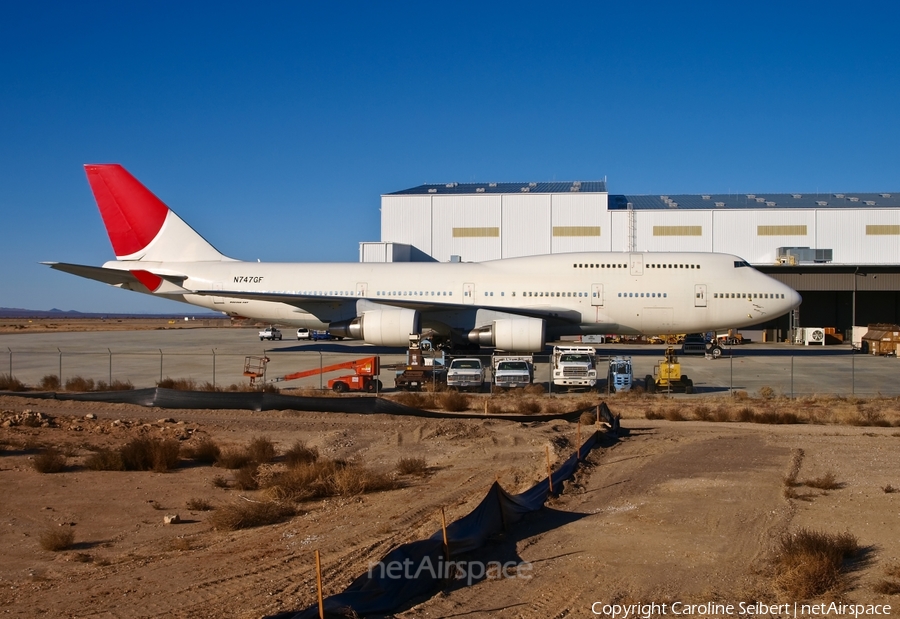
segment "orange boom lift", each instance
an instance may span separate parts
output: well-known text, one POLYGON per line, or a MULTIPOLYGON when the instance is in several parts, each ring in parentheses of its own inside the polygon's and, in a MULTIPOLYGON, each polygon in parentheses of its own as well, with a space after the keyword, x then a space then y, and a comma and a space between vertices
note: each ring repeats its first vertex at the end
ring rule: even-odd
MULTIPOLYGON (((380 360, 378 356, 373 356, 293 373, 283 376, 269 379, 271 383, 299 379, 345 369, 352 370, 354 374, 328 380, 328 388, 338 393, 350 391, 361 391, 372 392, 381 391, 382 387, 381 381, 377 379, 380 371, 380 360)), ((260 373, 257 357, 246 357, 245 362, 245 375, 260 373)), ((251 382, 255 379, 251 375, 251 382)))

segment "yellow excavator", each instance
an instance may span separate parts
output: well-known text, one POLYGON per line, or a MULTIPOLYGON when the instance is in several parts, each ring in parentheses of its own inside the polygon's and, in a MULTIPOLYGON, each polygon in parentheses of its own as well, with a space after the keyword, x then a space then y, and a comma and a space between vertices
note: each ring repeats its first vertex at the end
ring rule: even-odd
POLYGON ((682 391, 687 394, 692 394, 694 390, 692 380, 686 375, 681 373, 681 367, 676 355, 674 347, 668 345, 662 360, 654 366, 653 375, 647 375, 645 379, 645 388, 648 393, 652 393, 660 391, 682 391))

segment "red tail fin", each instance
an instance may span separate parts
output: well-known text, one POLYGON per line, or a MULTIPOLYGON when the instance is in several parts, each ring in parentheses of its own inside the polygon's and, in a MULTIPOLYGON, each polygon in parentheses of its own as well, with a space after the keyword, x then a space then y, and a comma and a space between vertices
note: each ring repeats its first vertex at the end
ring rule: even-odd
POLYGON ((91 164, 84 167, 115 253, 117 257, 129 256, 146 248, 159 232, 169 211, 168 207, 120 165, 116 164, 91 164))

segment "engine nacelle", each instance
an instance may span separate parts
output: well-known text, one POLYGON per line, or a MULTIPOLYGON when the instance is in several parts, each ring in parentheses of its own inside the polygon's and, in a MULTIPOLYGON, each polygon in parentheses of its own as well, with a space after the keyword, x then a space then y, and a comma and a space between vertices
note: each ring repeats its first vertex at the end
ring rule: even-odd
POLYGON ((541 319, 524 317, 494 320, 490 327, 471 331, 467 336, 471 342, 483 345, 492 345, 500 349, 512 352, 537 352, 543 349, 545 342, 545 321, 541 319))
POLYGON ((348 321, 337 322, 329 324, 329 331, 334 335, 356 339, 361 339, 370 344, 376 345, 405 347, 409 345, 409 334, 421 333, 419 313, 415 310, 407 309, 395 309, 393 310, 377 310, 365 311, 363 315, 348 321))

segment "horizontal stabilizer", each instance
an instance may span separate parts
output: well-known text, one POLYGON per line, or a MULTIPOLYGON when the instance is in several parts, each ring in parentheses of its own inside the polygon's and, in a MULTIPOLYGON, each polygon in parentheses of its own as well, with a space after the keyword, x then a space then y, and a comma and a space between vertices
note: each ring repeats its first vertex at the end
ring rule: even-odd
POLYGON ((144 270, 137 270, 133 271, 67 263, 51 262, 42 262, 53 269, 123 288, 140 292, 150 292, 160 294, 186 294, 191 292, 181 286, 186 277, 167 274, 163 275, 151 273, 144 270))

